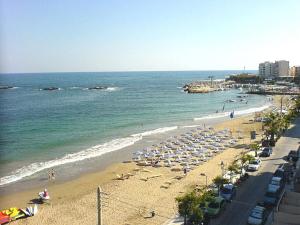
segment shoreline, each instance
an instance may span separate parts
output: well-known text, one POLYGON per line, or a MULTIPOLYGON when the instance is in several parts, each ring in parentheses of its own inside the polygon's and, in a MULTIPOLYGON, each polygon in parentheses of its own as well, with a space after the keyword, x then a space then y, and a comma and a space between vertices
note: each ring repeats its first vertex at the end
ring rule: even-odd
MULTIPOLYGON (((162 176, 148 181, 141 181, 145 176, 149 176, 147 173, 142 171, 134 172, 138 166, 133 163, 115 163, 100 171, 85 174, 75 179, 61 183, 52 184, 47 187, 52 198, 51 205, 40 205, 40 212, 37 216, 14 222, 17 224, 29 224, 36 225, 41 223, 46 224, 65 224, 76 219, 76 214, 86 210, 93 210, 92 217, 86 220, 81 218, 75 223, 86 224, 90 224, 95 223, 96 219, 95 203, 96 191, 97 186, 101 185, 106 193, 118 199, 134 199, 135 204, 139 205, 139 213, 134 210, 121 213, 117 219, 114 213, 120 205, 119 201, 112 198, 108 200, 109 206, 104 212, 105 216, 104 221, 108 224, 124 224, 124 222, 132 224, 160 224, 166 220, 176 212, 176 206, 174 198, 194 185, 199 184, 204 185, 205 180, 199 177, 199 172, 205 172, 209 177, 209 183, 217 174, 221 174, 220 161, 223 161, 227 165, 244 150, 237 148, 230 148, 216 155, 208 161, 192 170, 184 179, 176 181, 172 178, 182 174, 182 172, 171 172, 169 168, 158 168, 146 167, 146 169, 151 171, 150 176, 158 174, 162 176), (146 215, 148 211, 153 206, 161 216, 159 220, 145 219, 139 214, 146 215), (116 180, 116 174, 127 173, 134 173, 134 176, 125 181, 116 180), (56 215, 65 215, 70 208, 74 209, 65 218, 55 219, 56 215), (171 182, 171 188, 165 189, 160 187, 166 182, 171 182)), ((244 134, 248 134, 253 127, 261 127, 260 123, 248 123, 249 119, 253 118, 253 114, 235 117, 232 121, 228 119, 222 120, 212 120, 210 125, 214 126, 218 130, 228 127, 233 130, 234 136, 237 136, 237 127, 241 128, 244 134)), ((41 188, 37 187, 24 191, 20 191, 16 193, 11 193, 4 196, 0 195, 0 208, 5 208, 14 206, 21 207, 25 207, 31 199, 36 198, 41 188)), ((244 142, 248 141, 249 137, 246 137, 244 142)), ((169 133, 164 136, 171 136, 169 133)))
MULTIPOLYGON (((105 153, 100 156, 62 165, 54 168, 57 175, 54 184, 60 184, 77 179, 90 173, 93 173, 104 170, 111 165, 117 163, 122 163, 120 162, 131 160, 133 152, 155 144, 157 144, 169 138, 169 137, 179 135, 196 127, 204 124, 212 126, 227 120, 229 112, 220 113, 211 114, 199 118, 195 118, 188 124, 183 124, 177 125, 175 129, 160 133, 156 133, 151 135, 145 135, 142 139, 137 141, 133 144, 117 150, 105 153)), ((28 190, 35 188, 41 188, 49 186, 48 175, 47 170, 45 169, 29 177, 0 187, 0 197, 10 194, 28 190)), ((235 118, 237 118, 249 115, 253 113, 257 110, 260 112, 272 106, 272 103, 268 106, 253 107, 246 109, 237 110, 235 118)), ((137 136, 137 134, 133 134, 132 137, 137 136)), ((143 133, 150 132, 147 131, 143 133)))
MULTIPOLYGON (((153 144, 156 144, 165 140, 172 136, 176 136, 189 131, 194 128, 198 126, 202 126, 204 124, 208 126, 217 126, 230 120, 227 117, 223 116, 222 117, 210 118, 205 118, 202 120, 194 121, 193 125, 181 126, 180 125, 178 129, 159 134, 151 135, 153 136, 144 137, 144 139, 132 145, 119 150, 106 153, 97 158, 89 159, 91 165, 89 169, 82 173, 78 175, 74 175, 70 177, 69 174, 67 179, 63 176, 57 176, 55 182, 49 182, 47 178, 47 171, 44 171, 44 178, 35 181, 34 182, 35 178, 30 179, 12 183, 5 186, 0 187, 0 199, 6 195, 16 194, 16 193, 25 191, 30 191, 34 189, 41 188, 47 186, 63 185, 66 183, 71 182, 82 179, 82 178, 91 174, 103 172, 120 164, 123 165, 129 165, 133 163, 123 163, 124 161, 131 160, 133 152, 142 147, 146 147, 145 144, 149 146, 153 144), (98 164, 100 160, 101 164, 98 164), (28 184, 32 183, 33 185, 28 184)), ((232 121, 246 117, 250 116, 254 113, 250 113, 242 115, 237 115, 232 121)), ((76 163, 82 164, 86 164, 85 160, 76 163)), ((71 164, 65 164, 67 165, 74 166, 71 164)))
MULTIPOLYGON (((0 187, 0 198, 8 194, 13 194, 22 191, 27 191, 32 189, 41 188, 46 186, 59 185, 63 184, 67 182, 75 180, 87 175, 103 171, 113 165, 121 163, 121 165, 123 161, 131 160, 132 156, 132 153, 140 149, 144 148, 153 144, 157 144, 167 139, 171 136, 175 136, 185 132, 189 131, 195 127, 204 124, 211 126, 225 121, 228 117, 223 117, 219 118, 209 118, 202 120, 198 122, 194 121, 192 126, 179 126, 179 128, 175 130, 169 131, 165 133, 156 134, 146 137, 130 146, 128 146, 119 150, 108 152, 98 157, 76 162, 74 163, 62 165, 61 168, 54 168, 56 172, 56 178, 54 182, 49 182, 47 170, 37 173, 33 178, 21 180, 10 184, 4 185, 0 187), (74 167, 74 165, 79 167, 82 166, 88 166, 84 171, 77 173, 73 171, 79 169, 74 167), (71 172, 70 174, 66 174, 60 173, 66 170, 71 172), (68 168, 73 170, 68 170, 68 168)), ((242 117, 243 116, 238 116, 235 118, 242 117)))

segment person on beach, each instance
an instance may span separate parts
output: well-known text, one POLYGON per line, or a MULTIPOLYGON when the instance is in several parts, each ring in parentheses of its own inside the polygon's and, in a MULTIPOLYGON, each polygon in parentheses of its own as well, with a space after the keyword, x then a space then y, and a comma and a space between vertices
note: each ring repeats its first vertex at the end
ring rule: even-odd
POLYGON ((55 180, 55 172, 53 168, 51 171, 51 180, 55 180))
POLYGON ((49 194, 47 190, 48 189, 44 189, 43 196, 44 198, 48 198, 49 194))
POLYGON ((51 181, 51 171, 49 169, 48 174, 48 180, 51 181))

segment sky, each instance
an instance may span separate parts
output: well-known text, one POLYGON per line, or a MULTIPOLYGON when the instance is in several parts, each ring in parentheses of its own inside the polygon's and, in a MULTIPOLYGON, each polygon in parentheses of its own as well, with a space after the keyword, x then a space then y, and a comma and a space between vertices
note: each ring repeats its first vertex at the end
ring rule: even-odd
POLYGON ((107 71, 150 71, 173 70, 225 70, 244 69, 257 69, 260 62, 285 59, 290 61, 290 65, 300 65, 300 0, 165 0, 13 0, 0 0, 0 73, 62 72, 107 71))

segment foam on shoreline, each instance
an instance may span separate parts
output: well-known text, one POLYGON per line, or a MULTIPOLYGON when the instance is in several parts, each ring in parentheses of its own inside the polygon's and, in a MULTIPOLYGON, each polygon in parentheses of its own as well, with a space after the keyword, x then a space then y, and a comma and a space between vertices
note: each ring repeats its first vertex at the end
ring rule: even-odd
POLYGON ((74 153, 68 154, 61 158, 55 159, 49 161, 32 163, 32 164, 22 167, 14 171, 9 175, 0 178, 0 186, 1 186, 18 181, 26 177, 28 177, 41 171, 47 169, 57 166, 80 161, 100 156, 107 153, 119 150, 132 145, 139 141, 144 137, 156 134, 163 133, 179 128, 176 126, 172 127, 165 127, 147 131, 140 133, 134 134, 124 138, 115 139, 106 143, 94 146, 84 150, 74 153))
MULTIPOLYGON (((270 107, 271 105, 272 104, 268 104, 260 107, 255 107, 247 109, 240 110, 234 111, 234 115, 244 115, 248 114, 262 111, 270 107)), ((229 117, 231 110, 230 112, 226 112, 210 114, 202 117, 196 118, 194 118, 194 121, 196 121, 208 119, 214 119, 218 118, 229 117)))
MULTIPOLYGON (((191 128, 201 126, 199 125, 188 125, 184 126, 177 126, 163 127, 130 135, 128 137, 115 139, 105 143, 91 147, 81 151, 74 153, 68 154, 60 158, 47 161, 43 162, 38 162, 27 165, 13 171, 8 175, 0 178, 0 186, 6 185, 23 179, 39 172, 43 170, 58 166, 83 160, 98 157, 106 153, 116 151, 132 145, 141 140, 145 137, 157 134, 159 134, 175 130, 181 127, 186 128, 191 128)), ((235 115, 243 115, 261 111, 267 109, 271 105, 266 105, 264 106, 247 109, 235 111, 235 115)), ((195 121, 202 120, 206 120, 220 118, 224 118, 228 116, 230 112, 225 112, 223 113, 213 114, 205 116, 198 118, 194 118, 195 121)))

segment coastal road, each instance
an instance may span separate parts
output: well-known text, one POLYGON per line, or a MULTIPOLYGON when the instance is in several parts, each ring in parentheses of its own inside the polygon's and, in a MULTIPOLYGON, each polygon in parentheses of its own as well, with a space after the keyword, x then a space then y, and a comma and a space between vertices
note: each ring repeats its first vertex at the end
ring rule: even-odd
POLYGON ((283 157, 287 155, 290 150, 297 150, 300 143, 300 117, 295 122, 294 127, 290 128, 281 139, 277 142, 275 147, 274 147, 272 156, 267 158, 262 158, 262 166, 259 171, 251 174, 249 179, 242 184, 238 189, 236 197, 232 203, 227 204, 226 210, 217 218, 211 221, 211 225, 247 225, 247 220, 252 208, 257 204, 255 203, 262 201, 266 188, 272 175, 280 164, 284 163, 283 157))

